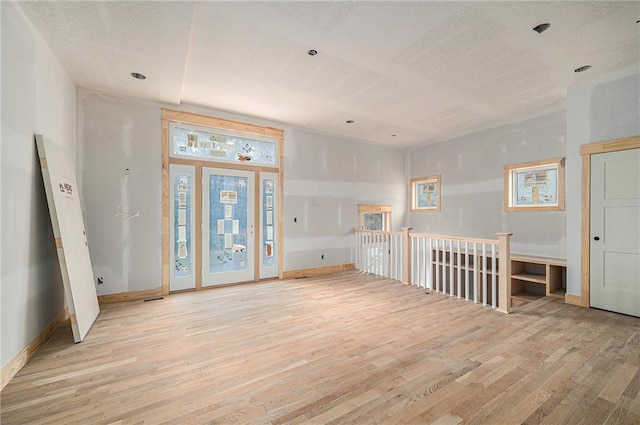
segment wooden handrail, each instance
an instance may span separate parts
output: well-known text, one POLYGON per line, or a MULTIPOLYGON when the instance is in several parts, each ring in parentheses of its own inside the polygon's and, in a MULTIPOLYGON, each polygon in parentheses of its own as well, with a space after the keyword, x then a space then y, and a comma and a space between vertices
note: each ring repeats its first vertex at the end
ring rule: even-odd
POLYGON ((353 231, 356 233, 369 233, 374 234, 393 235, 404 235, 404 232, 381 231, 376 230, 356 229, 354 227, 353 231))
MULTIPOLYGON (((459 262, 462 254, 469 254, 468 244, 474 244, 473 255, 478 255, 482 258, 492 259, 491 271, 487 272, 488 263, 480 263, 474 264, 478 272, 482 271, 483 281, 483 292, 487 287, 487 275, 491 275, 492 304, 499 312, 509 313, 511 306, 511 264, 510 241, 511 233, 496 233, 497 239, 470 238, 466 237, 428 234, 424 233, 412 233, 410 227, 404 227, 401 232, 380 231, 361 229, 352 229, 357 234, 361 234, 365 239, 368 235, 375 236, 390 236, 401 237, 400 250, 396 251, 401 255, 402 271, 401 276, 395 277, 405 285, 420 284, 413 281, 412 255, 414 256, 412 239, 425 239, 443 241, 443 252, 447 253, 445 244, 449 243, 449 255, 454 256, 453 242, 457 242, 456 254, 459 262), (475 244, 481 244, 483 249, 481 255, 475 248, 475 244), (490 245, 490 250, 486 250, 486 245, 490 245), (465 244, 464 248, 461 243, 465 244)), ((446 260, 446 253, 441 265, 451 267, 449 274, 443 276, 443 285, 446 285, 448 276, 450 285, 455 281, 453 272, 454 262, 453 258, 446 260)), ((461 293, 460 280, 461 270, 457 269, 458 287, 457 293, 459 298, 461 293)), ((475 288, 474 302, 477 302, 479 286, 475 288)), ((488 295, 483 293, 483 304, 486 303, 488 295)), ((454 296, 454 287, 449 286, 451 296, 454 296)), ((440 251, 439 242, 437 242, 435 250, 440 251)), ((474 275, 474 286, 478 283, 476 279, 478 275, 474 275)), ((439 266, 436 259, 436 270, 439 266)), ((431 240, 428 245, 431 247, 431 240)))
POLYGON ((496 239, 488 239, 472 238, 455 236, 441 235, 428 234, 420 233, 411 233, 410 235, 411 237, 436 239, 445 240, 461 241, 473 243, 498 244, 500 240, 496 239))

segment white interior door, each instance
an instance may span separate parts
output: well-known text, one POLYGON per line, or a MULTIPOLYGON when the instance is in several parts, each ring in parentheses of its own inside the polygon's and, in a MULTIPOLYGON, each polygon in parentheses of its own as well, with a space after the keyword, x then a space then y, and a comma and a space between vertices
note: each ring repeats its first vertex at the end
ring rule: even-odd
POLYGON ((278 216, 278 204, 277 199, 278 193, 278 173, 272 173, 262 172, 260 175, 260 203, 259 207, 260 221, 260 244, 261 248, 259 256, 260 258, 260 279, 279 277, 278 247, 278 233, 279 229, 278 216))
POLYGON ((615 152, 591 155, 591 178, 590 281, 590 306, 640 317, 640 148, 615 152))
POLYGON ((196 285, 195 260, 196 255, 195 250, 195 190, 194 186, 195 172, 195 166, 171 164, 170 169, 169 195, 170 223, 169 227, 170 259, 170 276, 169 283, 170 291, 174 291, 190 289, 195 289, 196 285))
POLYGON ((254 211, 255 205, 254 172, 228 169, 203 168, 202 200, 202 287, 254 280, 254 211))
POLYGON ((35 138, 42 171, 59 261, 65 292, 66 301, 75 342, 83 341, 96 319, 100 311, 89 252, 80 203, 72 150, 64 149, 39 134, 35 138))

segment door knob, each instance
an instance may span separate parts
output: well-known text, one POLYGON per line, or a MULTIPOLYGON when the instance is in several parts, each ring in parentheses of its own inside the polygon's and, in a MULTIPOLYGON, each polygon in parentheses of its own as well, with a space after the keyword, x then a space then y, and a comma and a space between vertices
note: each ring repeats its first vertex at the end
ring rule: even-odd
POLYGON ((601 239, 597 236, 595 236, 594 239, 595 241, 599 241, 601 239))

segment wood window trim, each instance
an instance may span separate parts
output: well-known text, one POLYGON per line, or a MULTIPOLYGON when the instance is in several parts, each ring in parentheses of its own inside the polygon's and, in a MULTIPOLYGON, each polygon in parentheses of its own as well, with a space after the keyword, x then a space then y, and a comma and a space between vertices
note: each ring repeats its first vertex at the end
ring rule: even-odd
POLYGON ((438 175, 432 175, 424 177, 419 177, 411 179, 409 186, 410 194, 409 198, 410 202, 410 212, 416 212, 420 213, 427 212, 441 212, 441 177, 438 173, 438 175), (436 181, 437 189, 437 208, 416 208, 415 189, 415 185, 423 181, 432 181, 434 180, 436 181))
POLYGON ((520 212, 527 211, 563 211, 565 208, 565 173, 564 158, 556 158, 554 159, 542 160, 504 166, 504 190, 503 194, 504 206, 503 204, 504 211, 516 211, 520 212), (547 206, 522 206, 520 207, 511 205, 512 193, 511 177, 513 170, 524 168, 549 166, 554 164, 557 168, 557 205, 547 206))
POLYGON ((581 205, 581 293, 579 297, 574 295, 567 294, 565 297, 565 302, 586 307, 590 307, 590 206, 591 184, 591 155, 640 148, 640 135, 608 141, 593 143, 580 146, 580 154, 582 158, 581 205))
MULTIPOLYGON (((161 108, 162 139, 162 295, 169 294, 169 191, 169 164, 180 164, 195 165, 196 172, 195 181, 200 182, 202 178, 202 166, 254 171, 258 180, 261 171, 278 173, 278 195, 277 199, 278 223, 278 255, 279 279, 283 279, 283 247, 284 243, 282 220, 283 203, 284 131, 279 129, 176 110, 161 108), (169 122, 176 122, 206 127, 233 131, 276 138, 278 142, 278 166, 274 167, 216 162, 197 159, 174 158, 169 155, 169 122)), ((202 273, 201 244, 196 244, 196 264, 194 272, 196 279, 196 290, 202 289, 202 273)), ((201 229, 202 213, 201 208, 196 208, 196 229, 201 229)), ((195 196, 197 202, 202 199, 202 189, 200 184, 195 184, 195 196)), ((254 258, 258 259, 261 251, 259 244, 255 244, 254 258)), ((260 267, 255 267, 254 282, 259 280, 260 267)), ((257 213, 254 222, 254 228, 259 228, 259 216, 257 213)), ((258 206, 259 190, 255 190, 256 205, 258 206)))
POLYGON ((385 223, 385 231, 390 231, 391 227, 392 219, 392 205, 363 204, 358 204, 358 229, 363 229, 362 217, 362 213, 387 213, 387 219, 385 223))

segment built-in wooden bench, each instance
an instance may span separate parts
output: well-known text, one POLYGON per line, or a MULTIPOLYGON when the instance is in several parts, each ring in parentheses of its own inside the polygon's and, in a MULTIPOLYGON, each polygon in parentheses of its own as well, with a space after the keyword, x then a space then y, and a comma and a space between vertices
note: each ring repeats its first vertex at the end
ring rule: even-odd
POLYGON ((512 254, 510 258, 511 264, 511 272, 510 276, 511 284, 511 300, 514 305, 530 302, 545 296, 555 297, 564 300, 566 289, 566 260, 554 258, 549 258, 512 254))

